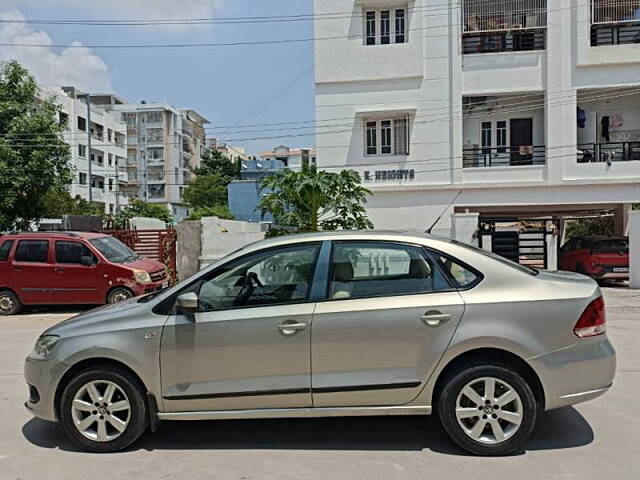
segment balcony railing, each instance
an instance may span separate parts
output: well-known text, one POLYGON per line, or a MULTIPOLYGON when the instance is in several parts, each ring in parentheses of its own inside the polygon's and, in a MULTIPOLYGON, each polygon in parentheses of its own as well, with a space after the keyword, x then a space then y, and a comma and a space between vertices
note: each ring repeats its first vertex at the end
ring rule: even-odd
POLYGON ((547 21, 547 0, 463 0, 463 33, 516 30, 546 27, 547 21))
POLYGON ((611 142, 609 143, 590 143, 578 145, 577 159, 578 163, 608 163, 624 161, 640 161, 640 142, 611 142))
POLYGON ((523 51, 544 50, 546 47, 546 28, 538 29, 498 32, 467 33, 463 35, 462 44, 464 54, 523 51))
POLYGON ((522 146, 516 147, 504 146, 502 147, 483 147, 467 148, 463 149, 463 168, 484 167, 524 166, 539 165, 544 165, 546 162, 546 146, 522 146))
POLYGON ((592 24, 605 24, 616 23, 640 20, 640 0, 591 0, 591 18, 592 24))

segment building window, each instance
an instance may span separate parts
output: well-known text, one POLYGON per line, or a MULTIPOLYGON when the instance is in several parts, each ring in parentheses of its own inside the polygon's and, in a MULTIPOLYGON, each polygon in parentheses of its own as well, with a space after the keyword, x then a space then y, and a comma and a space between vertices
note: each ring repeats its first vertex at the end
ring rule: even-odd
POLYGON ((162 116, 162 112, 160 111, 157 111, 153 112, 146 112, 145 116, 143 117, 147 123, 161 123, 163 119, 162 116))
POLYGON ((113 191, 113 179, 110 178, 108 181, 108 189, 110 192, 113 191))
POLYGON ((113 164, 113 155, 112 153, 108 153, 108 166, 112 166, 113 164))
POLYGON ((377 123, 374 121, 366 123, 366 145, 367 155, 377 155, 377 123))
POLYGON ((78 144, 78 155, 81 157, 86 158, 87 149, 86 145, 78 144))
POLYGON ((481 127, 481 141, 483 153, 487 154, 490 153, 492 144, 492 126, 491 122, 482 122, 481 127))
POLYGON ((164 198, 165 192, 165 186, 163 185, 149 185, 149 189, 148 194, 149 198, 156 199, 164 198))
POLYGON ((367 11, 366 14, 366 23, 365 27, 366 33, 366 45, 375 45, 376 41, 376 11, 367 11))
POLYGON ((77 119, 77 128, 82 131, 86 131, 87 127, 87 123, 85 118, 78 116, 77 119))
POLYGON ((147 151, 147 159, 150 160, 162 160, 164 157, 164 148, 148 148, 147 151))
POLYGON ((87 174, 85 173, 80 172, 79 175, 79 184, 82 185, 87 185, 87 174))
POLYGON ((69 128, 69 116, 67 113, 61 112, 59 114, 59 124, 65 129, 63 130, 68 130, 69 128))
POLYGON ((365 129, 366 155, 409 155, 409 118, 396 118, 365 122, 365 129), (378 149, 378 138, 380 144, 378 149))
POLYGON ((507 149, 507 125, 506 121, 498 121, 496 125, 496 144, 498 153, 506 153, 507 149))
POLYGON ((395 43, 405 43, 405 38, 406 34, 405 27, 406 27, 405 20, 405 9, 396 9, 395 14, 395 43))
POLYGON ((399 8, 392 10, 387 9, 379 10, 369 10, 365 12, 365 23, 364 27, 365 35, 365 45, 385 45, 393 43, 398 44, 407 42, 407 8, 399 8))

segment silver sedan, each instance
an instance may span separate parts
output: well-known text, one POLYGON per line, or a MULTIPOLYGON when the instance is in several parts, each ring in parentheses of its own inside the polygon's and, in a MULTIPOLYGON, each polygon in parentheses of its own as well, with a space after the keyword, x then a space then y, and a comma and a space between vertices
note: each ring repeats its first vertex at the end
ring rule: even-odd
POLYGON ((539 271, 524 267, 482 250, 447 239, 385 232, 335 232, 292 236, 255 243, 240 250, 168 290, 87 312, 44 331, 24 367, 30 394, 26 406, 36 416, 61 423, 68 436, 82 448, 101 453, 125 448, 162 420, 180 420, 437 414, 453 441, 471 453, 497 456, 522 449, 541 412, 601 396, 611 386, 615 370, 615 353, 606 335, 605 311, 601 293, 595 281, 576 273, 539 271))

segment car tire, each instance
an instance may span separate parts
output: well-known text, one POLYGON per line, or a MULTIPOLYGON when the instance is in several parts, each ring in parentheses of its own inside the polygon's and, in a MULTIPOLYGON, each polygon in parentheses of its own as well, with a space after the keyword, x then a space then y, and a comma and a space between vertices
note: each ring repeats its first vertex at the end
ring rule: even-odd
POLYGON ((146 431, 148 424, 147 408, 144 389, 136 379, 126 371, 112 367, 105 366, 82 371, 76 375, 66 386, 61 397, 59 409, 61 423, 67 435, 81 449, 98 453, 105 453, 123 450, 137 440, 146 431))
POLYGON ((116 287, 110 291, 107 297, 107 303, 112 304, 127 300, 133 297, 133 292, 129 289, 125 287, 116 287))
POLYGON ((2 290, 0 293, 0 314, 5 316, 18 314, 22 309, 22 305, 19 299, 14 293, 9 290, 2 290))
POLYGON ((476 455, 491 456, 506 455, 521 449, 535 427, 539 407, 531 388, 519 373, 503 365, 497 364, 476 364, 460 370, 448 379, 439 397, 437 409, 443 427, 456 444, 465 450, 476 455), (493 384, 494 394, 490 392, 493 384))

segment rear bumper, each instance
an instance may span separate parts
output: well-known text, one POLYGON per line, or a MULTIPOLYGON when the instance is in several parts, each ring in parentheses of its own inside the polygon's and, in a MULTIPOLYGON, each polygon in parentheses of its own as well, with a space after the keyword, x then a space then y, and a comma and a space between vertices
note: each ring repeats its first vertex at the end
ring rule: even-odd
POLYGON ((586 401, 598 397, 607 391, 612 384, 614 378, 616 366, 616 354, 606 335, 602 335, 590 338, 580 339, 572 346, 529 359, 530 363, 539 374, 542 382, 545 394, 545 409, 549 410, 586 401))
POLYGON ((597 273, 587 273, 590 277, 597 280, 606 279, 612 279, 629 280, 629 272, 628 267, 601 267, 597 273), (627 272, 614 271, 621 268, 627 268, 627 272))

